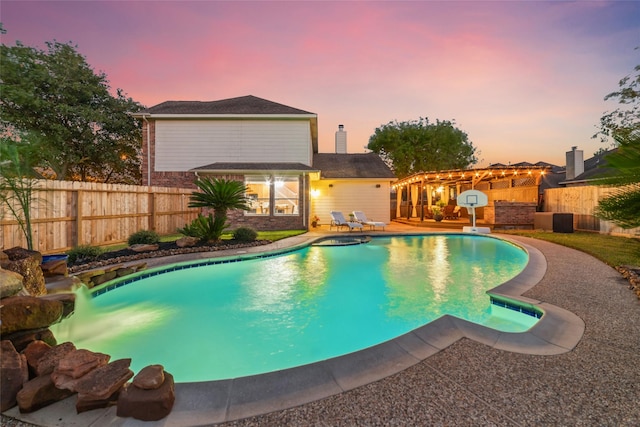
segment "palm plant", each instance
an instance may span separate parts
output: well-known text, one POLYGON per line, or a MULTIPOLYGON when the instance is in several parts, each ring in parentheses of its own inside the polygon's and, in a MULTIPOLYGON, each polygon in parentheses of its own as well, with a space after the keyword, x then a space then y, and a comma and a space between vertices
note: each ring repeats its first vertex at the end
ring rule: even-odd
POLYGON ((191 194, 189 207, 193 207, 210 208, 214 210, 214 215, 215 219, 224 224, 226 224, 228 210, 234 209, 249 210, 249 205, 246 196, 247 187, 242 182, 220 178, 209 177, 198 179, 195 183, 201 192, 194 192, 191 194))

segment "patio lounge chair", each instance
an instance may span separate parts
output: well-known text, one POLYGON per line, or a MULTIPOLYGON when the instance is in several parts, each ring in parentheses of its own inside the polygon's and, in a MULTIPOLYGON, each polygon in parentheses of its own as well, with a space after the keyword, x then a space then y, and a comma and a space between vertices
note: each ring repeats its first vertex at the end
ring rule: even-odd
POLYGON ((364 225, 368 225, 370 228, 370 230, 375 230, 375 227, 382 227, 383 231, 386 225, 384 222, 375 221, 369 220, 366 216, 364 212, 360 211, 353 211, 353 214, 356 220, 360 223, 364 225))
POLYGON ((330 230, 334 226, 338 229, 345 226, 349 228, 349 231, 352 231, 354 228, 362 230, 363 229, 363 225, 357 222, 351 222, 346 220, 342 212, 336 211, 331 211, 330 213, 332 220, 330 226, 330 230))

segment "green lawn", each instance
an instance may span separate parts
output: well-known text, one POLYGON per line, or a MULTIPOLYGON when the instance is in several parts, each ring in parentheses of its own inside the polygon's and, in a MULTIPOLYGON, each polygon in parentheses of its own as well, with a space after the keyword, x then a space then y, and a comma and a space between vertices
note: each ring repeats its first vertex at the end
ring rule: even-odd
POLYGON ((634 238, 619 237, 594 233, 581 232, 567 233, 557 233, 541 231, 509 230, 500 233, 525 236, 548 241, 576 249, 587 253, 613 267, 624 265, 640 266, 640 239, 634 238))

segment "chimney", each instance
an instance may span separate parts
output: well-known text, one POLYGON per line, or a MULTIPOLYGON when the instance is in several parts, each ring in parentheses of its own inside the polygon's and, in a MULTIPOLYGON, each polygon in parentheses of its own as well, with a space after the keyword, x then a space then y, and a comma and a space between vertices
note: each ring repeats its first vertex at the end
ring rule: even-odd
POLYGON ((577 150, 577 146, 573 146, 571 151, 566 152, 566 180, 571 180, 578 176, 584 172, 583 150, 577 150))
POLYGON ((347 154, 347 135, 345 130, 344 132, 344 125, 340 124, 338 127, 338 131, 335 134, 335 152, 338 154, 347 154))

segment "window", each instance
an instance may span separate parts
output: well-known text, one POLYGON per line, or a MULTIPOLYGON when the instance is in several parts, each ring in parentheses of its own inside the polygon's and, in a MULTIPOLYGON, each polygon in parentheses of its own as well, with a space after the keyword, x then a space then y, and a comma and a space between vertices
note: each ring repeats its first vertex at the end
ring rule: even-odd
POLYGON ((245 183, 247 190, 246 196, 249 200, 249 204, 250 210, 246 212, 246 215, 298 215, 299 191, 299 176, 245 176, 245 183))
POLYGON ((250 215, 269 215, 270 195, 270 182, 269 177, 246 177, 245 184, 247 188, 247 192, 246 195, 249 200, 249 205, 250 209, 246 213, 250 215))
POLYGON ((299 178, 297 177, 275 177, 274 186, 274 215, 298 215, 299 189, 299 178))

